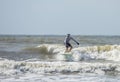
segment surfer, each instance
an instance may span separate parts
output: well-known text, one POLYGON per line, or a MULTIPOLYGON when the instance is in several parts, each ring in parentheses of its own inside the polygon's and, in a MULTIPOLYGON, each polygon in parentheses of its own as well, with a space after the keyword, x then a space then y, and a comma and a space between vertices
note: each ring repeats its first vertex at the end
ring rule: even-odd
POLYGON ((72 49, 73 48, 71 44, 70 45, 70 40, 72 40, 78 44, 79 46, 79 44, 75 39, 70 36, 70 34, 67 34, 65 38, 64 43, 66 47, 66 51, 64 52, 70 52, 72 49))

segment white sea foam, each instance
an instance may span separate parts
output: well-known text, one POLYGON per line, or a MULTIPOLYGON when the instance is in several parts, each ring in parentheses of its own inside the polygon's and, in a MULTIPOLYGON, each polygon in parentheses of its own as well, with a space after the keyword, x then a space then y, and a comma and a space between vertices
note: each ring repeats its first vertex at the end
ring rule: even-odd
POLYGON ((21 77, 17 78, 19 77, 13 78, 2 79, 1 82, 119 82, 120 81, 119 77, 117 78, 118 77, 114 77, 112 78, 113 77, 108 77, 100 75, 94 74, 83 74, 75 75, 77 74, 69 75, 57 75, 59 74, 55 75, 57 74, 53 75, 55 74, 51 75, 47 75, 43 76, 45 75, 33 74, 29 74, 25 75, 22 77, 21 77))
POLYGON ((33 74, 37 74, 52 73, 91 73, 104 74, 108 73, 112 71, 114 73, 120 74, 120 64, 118 63, 103 63, 97 62, 93 63, 92 61, 92 63, 88 62, 90 63, 86 62, 65 62, 59 61, 51 62, 35 61, 31 62, 33 61, 21 61, 5 60, 0 60, 0 74, 5 75, 17 75, 29 73, 33 74))

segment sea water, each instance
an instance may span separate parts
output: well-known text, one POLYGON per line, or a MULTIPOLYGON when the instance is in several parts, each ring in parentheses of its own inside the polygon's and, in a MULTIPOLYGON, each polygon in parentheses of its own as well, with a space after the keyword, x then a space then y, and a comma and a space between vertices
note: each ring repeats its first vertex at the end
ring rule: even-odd
POLYGON ((64 53, 65 51, 65 47, 63 42, 65 37, 64 35, 59 36, 57 35, 0 35, 0 82, 120 82, 120 36, 84 36, 76 35, 78 36, 73 36, 80 44, 78 47, 72 40, 71 43, 73 46, 73 50, 72 48, 70 59, 66 57, 64 53))

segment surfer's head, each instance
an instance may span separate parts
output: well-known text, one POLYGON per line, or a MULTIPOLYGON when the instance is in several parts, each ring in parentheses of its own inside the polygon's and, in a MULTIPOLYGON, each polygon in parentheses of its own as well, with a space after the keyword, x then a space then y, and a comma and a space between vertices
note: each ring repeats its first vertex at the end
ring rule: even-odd
POLYGON ((68 38, 70 35, 71 34, 67 34, 68 38))

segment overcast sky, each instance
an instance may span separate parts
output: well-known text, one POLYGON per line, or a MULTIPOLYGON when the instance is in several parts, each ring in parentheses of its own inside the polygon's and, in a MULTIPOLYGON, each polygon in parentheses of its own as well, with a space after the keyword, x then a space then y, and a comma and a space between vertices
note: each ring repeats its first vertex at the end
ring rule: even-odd
POLYGON ((44 35, 45 34, 52 34, 63 35, 67 33, 69 33, 77 35, 120 35, 120 0, 0 0, 0 34, 34 34, 40 34, 44 35))

